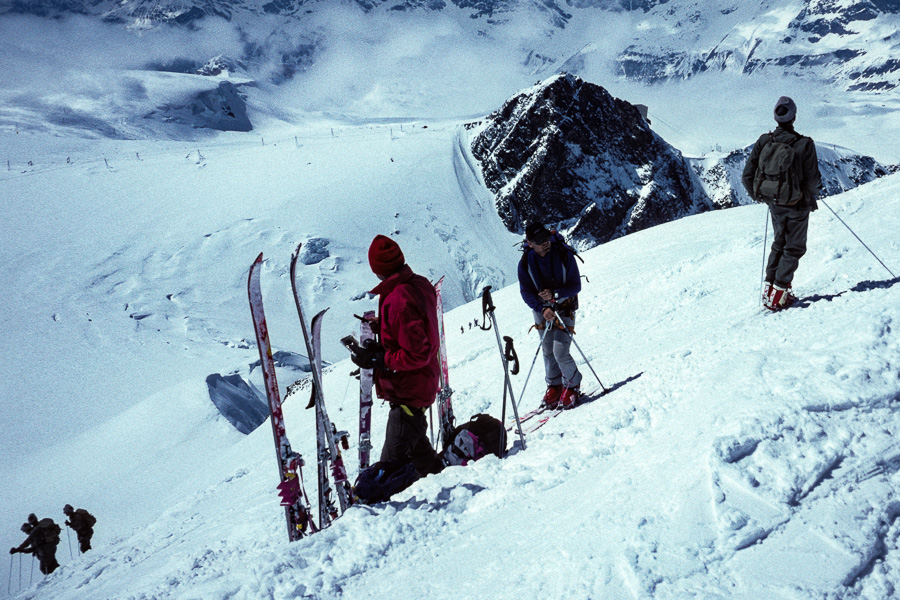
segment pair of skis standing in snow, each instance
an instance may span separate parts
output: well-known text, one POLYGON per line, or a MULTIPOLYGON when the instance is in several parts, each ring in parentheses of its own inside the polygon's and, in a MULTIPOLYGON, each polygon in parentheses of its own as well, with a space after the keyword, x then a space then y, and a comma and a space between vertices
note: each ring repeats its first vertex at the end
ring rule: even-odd
MULTIPOLYGON (((455 427, 451 401, 441 298, 441 280, 434 287, 409 269, 397 244, 384 236, 376 236, 369 253, 370 266, 383 282, 373 291, 379 295, 379 319, 371 312, 362 317, 360 341, 344 338, 354 363, 360 366, 360 417, 359 438, 360 481, 386 463, 412 460, 413 478, 440 471, 445 464, 461 464, 490 452, 502 457, 506 448, 504 422, 479 414, 467 426, 455 427), (370 468, 372 387, 373 381, 380 396, 392 402, 382 460, 370 468), (437 454, 427 437, 425 412, 437 396, 438 416, 446 460, 437 454), (473 435, 478 430, 488 426, 486 435, 473 435), (382 343, 376 341, 374 330, 378 331, 382 343)), ((315 523, 302 479, 303 458, 292 450, 286 435, 273 358, 262 303, 260 283, 262 253, 252 265, 248 281, 248 291, 270 412, 281 482, 278 486, 285 511, 290 541, 326 527, 355 500, 340 448, 348 449, 347 434, 338 431, 327 415, 322 392, 322 365, 320 349, 321 320, 325 310, 314 316, 308 330, 296 285, 298 247, 291 259, 291 283, 311 365, 311 407, 316 411, 318 453, 319 519, 315 523)), ((519 370, 511 338, 506 337, 507 347, 503 349, 488 285, 483 292, 484 330, 494 327, 505 373, 503 415, 505 421, 507 393, 511 402, 523 449, 525 442, 510 379, 509 363, 514 362, 513 375, 519 370)), ((572 330, 564 328, 571 341, 572 330)))
MULTIPOLYGON (((454 427, 447 375, 446 350, 443 343, 443 323, 439 281, 436 289, 422 277, 413 274, 405 264, 397 246, 399 262, 393 272, 405 267, 405 280, 414 277, 422 299, 430 300, 427 323, 412 328, 413 333, 426 331, 424 325, 435 326, 434 335, 429 335, 429 349, 405 348, 403 357, 389 356, 387 364, 396 366, 398 360, 407 362, 406 379, 398 380, 392 370, 387 377, 379 377, 373 367, 384 367, 385 351, 375 340, 373 327, 379 328, 383 343, 395 344, 400 336, 408 336, 411 331, 397 331, 395 319, 385 320, 385 308, 394 316, 401 316, 396 300, 386 307, 384 300, 392 295, 387 288, 381 303, 381 322, 371 312, 362 317, 360 342, 344 340, 353 349, 354 362, 365 363, 360 371, 361 389, 360 393, 359 460, 361 473, 370 467, 372 388, 373 382, 381 389, 400 393, 392 409, 393 429, 389 426, 386 447, 399 452, 414 446, 420 459, 433 462, 431 466, 422 466, 423 474, 443 468, 441 461, 425 437, 424 427, 413 427, 415 435, 409 435, 410 428, 396 421, 413 415, 416 426, 424 420, 423 408, 433 402, 439 386, 439 413, 443 431, 448 432, 454 427), (440 344, 441 363, 438 367, 433 359, 440 344), (424 294, 422 280, 428 288, 424 294)), ((346 433, 339 432, 328 417, 322 392, 322 365, 320 343, 322 311, 314 316, 308 330, 297 287, 296 268, 300 247, 292 255, 290 271, 293 293, 311 365, 311 406, 316 412, 318 454, 319 512, 318 523, 314 520, 302 477, 303 458, 292 449, 286 433, 274 362, 263 308, 260 279, 263 256, 259 255, 249 271, 248 292, 270 413, 280 477, 279 492, 285 510, 289 539, 293 541, 327 526, 348 508, 354 500, 341 450, 348 447, 346 433)), ((397 287, 390 277, 384 275, 382 286, 397 287)))

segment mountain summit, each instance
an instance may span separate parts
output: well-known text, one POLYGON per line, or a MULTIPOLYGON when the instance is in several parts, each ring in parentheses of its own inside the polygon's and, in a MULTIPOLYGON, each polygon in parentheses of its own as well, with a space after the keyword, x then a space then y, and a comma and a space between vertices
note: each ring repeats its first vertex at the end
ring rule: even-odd
POLYGON ((473 142, 473 154, 481 163, 485 184, 495 194, 498 211, 505 226, 512 231, 522 231, 527 220, 536 219, 565 228, 572 242, 589 247, 623 235, 691 214, 711 209, 712 204, 695 180, 682 154, 655 133, 634 105, 612 96, 602 87, 570 74, 561 74, 513 97, 489 117, 489 123, 473 142))

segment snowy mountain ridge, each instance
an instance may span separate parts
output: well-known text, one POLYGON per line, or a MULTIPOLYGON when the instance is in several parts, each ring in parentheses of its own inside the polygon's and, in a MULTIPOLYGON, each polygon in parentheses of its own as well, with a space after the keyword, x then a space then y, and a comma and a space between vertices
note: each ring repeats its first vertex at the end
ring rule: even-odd
MULTIPOLYGON (((899 42, 897 18, 900 8, 889 0, 807 0, 738 2, 723 0, 672 2, 653 0, 591 0, 576 2, 556 0, 479 0, 387 1, 357 0, 329 3, 294 0, 241 0, 233 3, 214 0, 141 0, 117 3, 110 0, 21 2, 17 0, 0 1, 0 15, 28 14, 49 17, 84 15, 139 29, 166 23, 194 28, 213 18, 233 23, 245 41, 232 59, 251 63, 268 54, 267 60, 280 62, 287 77, 310 67, 325 47, 338 43, 331 26, 317 18, 336 7, 389 19, 394 15, 448 16, 460 23, 470 22, 465 34, 503 38, 503 30, 511 23, 528 24, 534 29, 519 40, 516 53, 540 77, 562 70, 591 78, 590 63, 603 64, 619 77, 646 82, 686 79, 708 72, 771 73, 809 77, 851 91, 884 92, 900 86, 900 65, 895 58, 899 42), (615 33, 612 47, 593 31, 604 17, 631 31, 615 33)), ((189 56, 199 67, 213 56, 189 56)))
MULTIPOLYGON (((516 94, 479 124, 472 141, 472 155, 479 160, 484 183, 493 194, 498 214, 508 230, 521 234, 527 222, 536 220, 558 229, 574 247, 585 249, 648 227, 716 208, 726 208, 753 203, 740 180, 752 145, 723 156, 719 152, 703 158, 687 158, 654 131, 636 106, 612 96, 602 87, 570 74, 561 73, 516 94)), ((819 155, 823 197, 840 193, 900 170, 900 166, 886 166, 844 148, 822 144, 819 155)))

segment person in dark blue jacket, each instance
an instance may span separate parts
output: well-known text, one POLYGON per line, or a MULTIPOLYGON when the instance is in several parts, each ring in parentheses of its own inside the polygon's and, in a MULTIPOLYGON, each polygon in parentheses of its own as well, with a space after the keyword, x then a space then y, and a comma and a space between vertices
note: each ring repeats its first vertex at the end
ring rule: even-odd
POLYGON ((574 332, 575 312, 578 307, 577 295, 581 289, 580 273, 575 258, 575 253, 559 233, 552 233, 540 223, 531 223, 526 228, 526 240, 523 246, 524 253, 518 268, 518 277, 522 299, 533 311, 536 328, 542 331, 549 327, 544 335, 542 348, 545 366, 546 391, 542 403, 549 407, 570 408, 577 403, 582 376, 570 352, 572 338, 557 319, 558 314, 567 329, 574 332))

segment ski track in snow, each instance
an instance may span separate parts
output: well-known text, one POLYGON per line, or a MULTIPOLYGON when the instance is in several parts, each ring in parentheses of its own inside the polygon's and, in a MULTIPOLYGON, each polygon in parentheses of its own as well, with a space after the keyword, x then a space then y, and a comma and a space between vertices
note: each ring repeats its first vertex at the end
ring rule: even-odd
MULTIPOLYGON (((56 448, 42 449, 6 480, 11 490, 39 497, 28 473, 61 455, 47 513, 68 493, 103 514, 93 552, 70 560, 60 545, 61 569, 17 595, 28 600, 342 598, 574 598, 884 599, 898 590, 900 449, 894 435, 900 430, 900 345, 896 336, 900 287, 825 209, 811 215, 809 251, 795 279, 801 306, 773 315, 757 305, 764 207, 752 206, 701 215, 642 231, 587 252, 576 338, 610 393, 559 415, 527 438, 528 448, 428 477, 382 506, 352 508, 329 529, 293 544, 285 543, 268 425, 241 437, 215 413, 199 383, 148 389, 131 409, 56 448), (90 456, 127 437, 123 456, 90 456), (91 465, 92 480, 74 482, 83 465, 91 465)), ((147 236, 110 232, 79 271, 52 257, 29 284, 28 295, 57 282, 59 300, 36 304, 81 343, 122 349, 121 361, 141 359, 164 372, 171 351, 197 364, 189 383, 217 368, 245 373, 254 355, 244 290, 247 267, 261 248, 268 258, 261 277, 274 346, 293 346, 299 335, 285 271, 291 248, 303 235, 328 239, 330 256, 302 270, 310 311, 331 304, 325 336, 352 331, 359 293, 373 283, 363 255, 372 233, 393 226, 421 270, 445 268, 458 271, 457 301, 491 283, 515 267, 514 236, 472 244, 498 228, 465 147, 467 133, 452 124, 388 139, 318 140, 314 156, 294 147, 255 150, 278 170, 321 159, 330 167, 288 188, 266 188, 278 197, 251 218, 239 210, 172 229, 167 220, 149 221, 147 236), (354 198, 364 186, 384 207, 365 227, 308 226, 291 205, 325 216, 323 197, 354 198), (411 192, 416 187, 377 154, 383 150, 407 168, 419 157, 416 177, 453 198, 411 192), (371 180, 333 188, 334 164, 371 180), (409 205, 392 202, 399 194, 415 198, 409 205)), ((479 300, 447 312, 446 323, 456 419, 485 411, 500 416, 503 379, 494 333, 467 328, 482 313, 479 300)), ((900 176, 895 175, 828 201, 889 264, 900 264, 900 176)), ((494 292, 500 334, 513 336, 525 371, 539 341, 515 284, 494 292)), ((349 361, 326 369, 324 387, 331 417, 356 442, 356 395, 349 361)), ((307 459, 306 490, 314 498, 314 423, 303 386, 284 400, 288 437, 307 459)), ((211 147, 186 181, 224 176, 233 165, 211 147)), ((88 170, 29 178, 47 196, 69 177, 108 177, 88 170)), ((543 366, 537 363, 519 412, 535 409, 543 390, 543 366)), ((373 408, 373 446, 381 447, 386 408, 378 401, 373 408)), ((164 160, 144 174, 130 166, 131 191, 168 166, 164 160)), ((47 254, 31 241, 23 259, 35 263, 47 254)), ((284 390, 299 374, 281 367, 278 381, 284 390)), ((9 511, 11 523, 25 508, 19 499, 9 511)), ((582 364, 586 390, 595 387, 592 373, 582 364)), ((356 448, 345 452, 354 478, 356 448)), ((522 374, 512 381, 517 397, 525 380, 522 374)), ((151 385, 134 369, 139 385, 151 385)))

